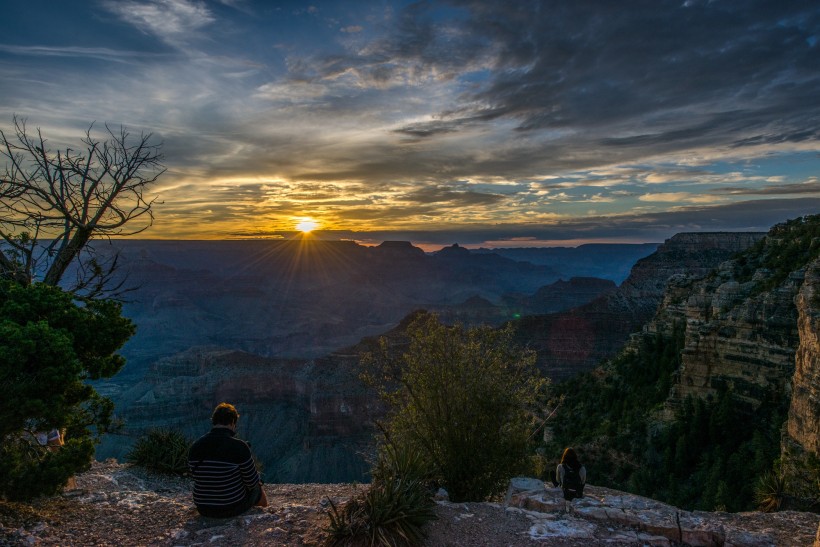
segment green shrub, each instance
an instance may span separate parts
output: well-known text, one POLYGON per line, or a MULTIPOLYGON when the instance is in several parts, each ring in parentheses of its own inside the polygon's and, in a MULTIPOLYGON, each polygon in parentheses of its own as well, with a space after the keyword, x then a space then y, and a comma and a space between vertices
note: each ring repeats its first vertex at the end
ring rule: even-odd
POLYGON ((155 472, 167 474, 183 475, 188 473, 188 453, 191 443, 183 434, 175 430, 159 429, 152 429, 138 439, 127 456, 127 461, 155 472))
POLYGON ((17 501, 57 493, 70 477, 90 466, 96 438, 110 428, 113 403, 100 395, 85 380, 111 377, 124 365, 124 359, 116 353, 135 330, 131 321, 122 317, 120 304, 109 300, 80 300, 59 288, 37 283, 26 285, 0 280, 0 462, 0 496, 17 501), (35 432, 47 432, 53 429, 66 430, 66 444, 59 450, 50 453, 37 446, 31 435, 35 432))
POLYGON ((424 540, 424 525, 435 518, 429 483, 429 466, 420 452, 403 447, 389 445, 384 447, 373 470, 373 483, 363 495, 355 497, 339 508, 330 502, 329 522, 328 531, 333 545, 357 545, 361 544, 387 546, 418 545, 424 540))
POLYGON ((63 447, 53 452, 38 444, 33 438, 24 435, 7 437, 0 445, 0 485, 4 497, 11 500, 29 500, 37 496, 56 494, 65 486, 69 478, 77 472, 89 468, 95 445, 90 438, 69 440, 63 447))
POLYGON ((390 408, 385 428, 393 443, 421 453, 430 464, 435 477, 447 490, 453 501, 482 501, 504 491, 510 478, 529 469, 530 438, 535 428, 534 413, 543 401, 547 383, 536 370, 534 352, 517 348, 512 341, 512 327, 497 330, 484 326, 468 330, 458 326, 443 326, 433 314, 421 314, 408 326, 409 348, 400 355, 383 340, 379 353, 365 356, 363 363, 367 371, 365 379, 378 388, 390 408))

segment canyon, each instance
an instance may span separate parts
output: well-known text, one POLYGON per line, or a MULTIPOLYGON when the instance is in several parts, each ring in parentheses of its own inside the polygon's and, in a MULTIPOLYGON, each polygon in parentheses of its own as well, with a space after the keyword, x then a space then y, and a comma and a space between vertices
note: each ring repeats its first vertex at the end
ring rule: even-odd
MULTIPOLYGON (((105 437, 97 456, 124 458, 132 441, 151 427, 173 427, 193 438, 205 432, 211 408, 222 399, 236 402, 243 416, 239 435, 249 440, 263 462, 269 481, 298 482, 367 480, 367 455, 372 448, 375 420, 381 414, 376 396, 358 381, 358 358, 375 343, 375 335, 320 357, 301 359, 257 355, 238 349, 201 345, 152 362, 140 378, 114 379, 98 389, 115 399, 118 416, 125 421, 120 433, 105 437)), ((618 288, 611 281, 576 278, 539 287, 529 298, 507 292, 492 302, 475 294, 455 306, 432 308, 446 318, 468 322, 493 317, 502 320, 499 308, 511 311, 566 306, 572 310, 514 319, 524 343, 535 349, 544 372, 559 379, 593 367, 595 360, 613 356, 661 303, 668 278, 678 276, 703 276, 723 260, 760 240, 764 234, 726 234, 679 234, 634 266, 630 275, 618 288), (564 349, 556 352, 555 343, 564 349)), ((397 255, 423 257, 407 245, 392 244, 378 251, 397 255)), ((445 260, 469 259, 471 251, 455 246, 442 251, 445 260)), ((411 315, 392 329, 379 332, 399 342, 411 315)))
MULTIPOLYGON (((559 265, 534 264, 484 252, 473 252, 456 244, 428 254, 408 242, 388 241, 371 248, 348 241, 325 241, 308 237, 294 240, 199 241, 156 241, 122 240, 107 244, 97 243, 96 252, 102 256, 119 255, 116 283, 123 283, 124 314, 138 325, 137 333, 122 350, 128 365, 119 375, 136 379, 154 361, 197 346, 219 346, 264 356, 308 359, 324 356, 340 348, 355 345, 360 339, 387 331, 409 313, 422 308, 446 312, 462 306, 465 311, 454 319, 500 323, 520 314, 533 293, 556 282, 584 276, 588 262, 600 262, 616 273, 633 264, 635 255, 651 254, 655 245, 625 245, 604 253, 598 246, 588 252, 575 252, 576 259, 559 265), (475 312, 475 302, 486 303, 486 310, 475 312)), ((566 290, 561 306, 577 306, 607 290, 614 280, 599 287, 588 286, 575 297, 566 290)), ((555 311, 555 303, 543 302, 539 311, 555 311)))

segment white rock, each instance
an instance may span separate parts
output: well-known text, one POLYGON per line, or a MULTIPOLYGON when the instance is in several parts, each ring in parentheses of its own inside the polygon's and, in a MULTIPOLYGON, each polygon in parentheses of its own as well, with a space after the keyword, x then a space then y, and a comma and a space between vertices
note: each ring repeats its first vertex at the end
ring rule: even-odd
POLYGON ((529 531, 529 536, 534 540, 541 540, 550 538, 595 539, 595 534, 596 526, 581 520, 571 519, 565 520, 543 521, 534 524, 529 531))

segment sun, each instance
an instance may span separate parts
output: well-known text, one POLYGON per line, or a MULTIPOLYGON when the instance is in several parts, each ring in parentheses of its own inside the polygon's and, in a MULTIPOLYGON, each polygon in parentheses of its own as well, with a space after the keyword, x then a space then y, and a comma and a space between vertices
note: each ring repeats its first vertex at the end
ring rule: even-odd
POLYGON ((315 220, 309 217, 302 217, 296 225, 296 229, 304 233, 308 233, 317 228, 319 224, 315 220))

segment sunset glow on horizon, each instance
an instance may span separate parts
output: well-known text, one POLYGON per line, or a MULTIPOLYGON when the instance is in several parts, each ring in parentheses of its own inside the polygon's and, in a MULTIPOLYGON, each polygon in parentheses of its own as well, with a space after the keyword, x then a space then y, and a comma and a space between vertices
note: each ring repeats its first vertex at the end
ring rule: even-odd
POLYGON ((301 219, 296 225, 296 229, 304 233, 309 233, 317 228, 318 228, 319 224, 313 219, 309 217, 306 217, 301 219))
POLYGON ((155 186, 154 223, 138 237, 162 239, 288 239, 297 231, 331 239, 412 241, 421 245, 512 246, 570 245, 574 242, 658 242, 685 231, 764 231, 777 222, 820 211, 820 35, 817 27, 820 5, 802 2, 714 2, 663 0, 629 6, 546 1, 533 3, 372 0, 297 2, 185 0, 62 1, 31 0, 6 5, 7 29, 0 41, 0 130, 13 134, 12 115, 27 119, 30 128, 40 128, 51 147, 80 149, 79 139, 92 122, 155 134, 168 168, 155 186))

